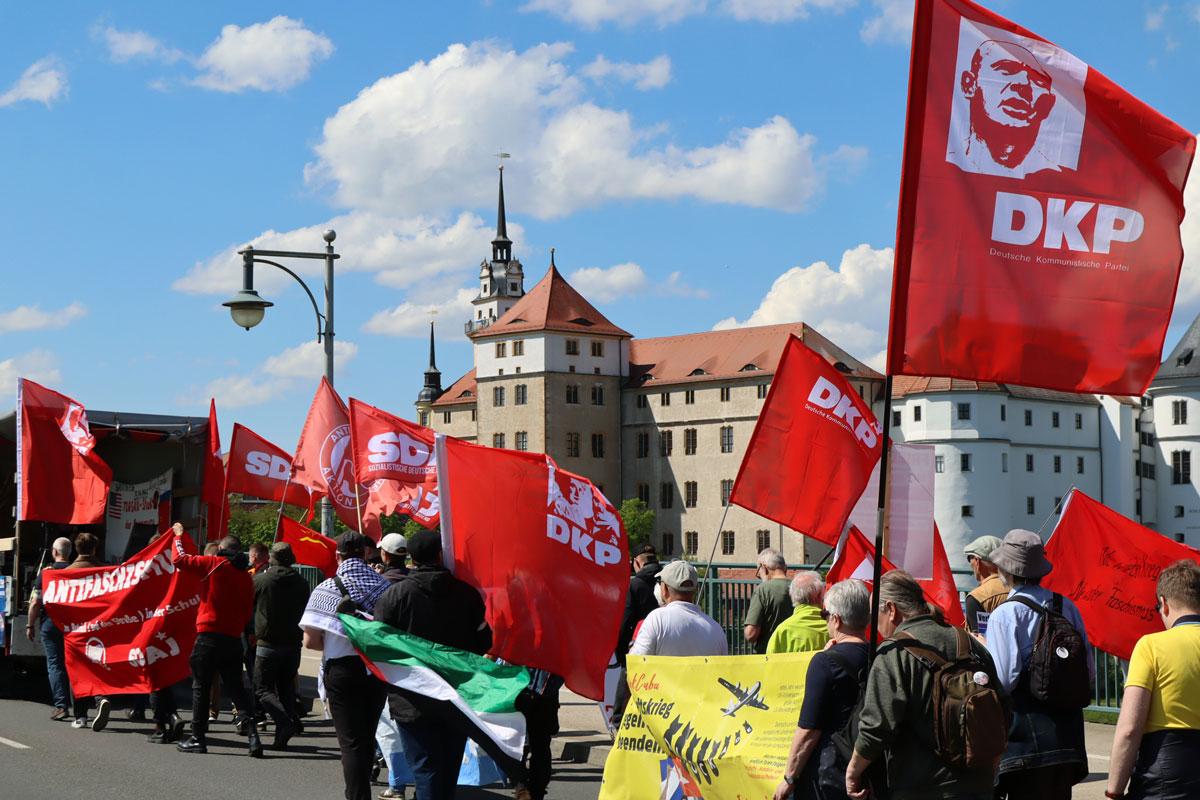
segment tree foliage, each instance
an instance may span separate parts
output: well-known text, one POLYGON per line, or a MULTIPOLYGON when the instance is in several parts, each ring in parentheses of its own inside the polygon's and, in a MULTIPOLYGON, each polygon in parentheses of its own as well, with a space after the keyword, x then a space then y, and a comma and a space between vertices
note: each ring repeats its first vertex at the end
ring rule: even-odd
POLYGON ((636 498, 624 499, 618 511, 623 522, 629 542, 629 548, 631 552, 642 545, 650 542, 654 527, 655 514, 643 500, 636 498))

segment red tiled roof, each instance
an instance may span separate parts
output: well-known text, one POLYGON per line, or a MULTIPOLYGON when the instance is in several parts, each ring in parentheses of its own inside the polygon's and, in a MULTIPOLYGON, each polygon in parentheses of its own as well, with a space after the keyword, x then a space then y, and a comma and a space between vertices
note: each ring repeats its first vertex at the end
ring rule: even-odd
POLYGON ((570 333, 632 337, 629 333, 614 325, 562 277, 553 264, 545 276, 511 308, 494 323, 471 334, 471 338, 477 339, 506 334, 547 330, 570 333))
POLYGON ((630 383, 635 386, 659 385, 667 383, 687 383, 774 374, 789 335, 793 334, 832 363, 842 362, 848 369, 848 374, 860 378, 882 379, 882 375, 851 356, 804 322, 768 326, 745 327, 666 337, 633 340, 630 345, 630 383))
POLYGON ((476 381, 476 371, 473 367, 469 372, 460 378, 441 395, 432 405, 437 407, 452 405, 472 403, 476 401, 477 386, 476 381))
POLYGON ((1007 384, 952 378, 936 377, 894 376, 892 395, 894 399, 916 394, 951 392, 990 392, 1001 393, 1024 399, 1063 402, 1083 404, 1094 404, 1099 402, 1093 394, 1079 394, 1007 384))

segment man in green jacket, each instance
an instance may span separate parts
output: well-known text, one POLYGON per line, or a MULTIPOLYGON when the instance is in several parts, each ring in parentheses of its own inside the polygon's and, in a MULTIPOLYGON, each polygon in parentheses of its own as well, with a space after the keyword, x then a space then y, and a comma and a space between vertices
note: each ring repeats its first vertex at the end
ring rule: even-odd
MULTIPOLYGON (((933 673, 906 648, 886 641, 881 645, 869 672, 854 753, 846 771, 846 793, 853 800, 861 800, 869 795, 864 776, 868 767, 887 756, 887 772, 893 800, 991 800, 995 775, 992 767, 974 770, 951 768, 936 755, 933 701, 933 673)), ((956 630, 944 623, 926 602, 922 588, 908 573, 892 569, 880 579, 879 635, 886 638, 901 630, 950 659, 955 656, 957 645, 956 630)), ((972 637, 970 647, 986 674, 979 679, 995 687, 1000 687, 993 660, 984 647, 972 637)))
POLYGON ((295 706, 295 683, 300 661, 302 633, 299 623, 306 607, 310 592, 308 583, 294 568, 295 556, 289 544, 280 542, 271 545, 268 567, 254 576, 256 657, 254 661, 253 683, 257 702, 271 717, 275 726, 273 748, 283 750, 296 731, 295 706))

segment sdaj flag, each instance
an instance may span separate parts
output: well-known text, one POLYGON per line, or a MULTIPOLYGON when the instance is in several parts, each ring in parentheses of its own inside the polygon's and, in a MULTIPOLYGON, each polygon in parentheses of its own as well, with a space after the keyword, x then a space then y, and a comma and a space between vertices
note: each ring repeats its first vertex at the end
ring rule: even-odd
POLYGON ((917 0, 892 302, 888 374, 948 376, 1080 392, 1141 395, 1157 371, 1183 257, 1179 228, 1184 214, 1183 191, 1196 146, 1195 137, 1066 50, 968 0, 917 0))

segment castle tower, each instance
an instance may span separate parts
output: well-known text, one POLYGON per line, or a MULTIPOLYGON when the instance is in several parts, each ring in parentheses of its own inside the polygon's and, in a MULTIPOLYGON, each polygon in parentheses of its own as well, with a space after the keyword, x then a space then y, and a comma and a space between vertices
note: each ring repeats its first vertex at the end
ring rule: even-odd
POLYGON ((419 425, 430 426, 430 414, 432 405, 443 393, 441 382, 441 374, 436 365, 434 330, 434 324, 431 320, 430 325, 429 348, 429 365, 424 374, 424 384, 419 394, 415 404, 417 411, 419 425))
POLYGON ((492 241, 491 259, 481 262, 479 275, 480 292, 472 301, 474 308, 473 319, 466 324, 466 332, 470 334, 489 326, 502 316, 525 294, 523 269, 520 261, 512 258, 512 243, 507 234, 503 178, 504 166, 500 164, 496 236, 492 241))

